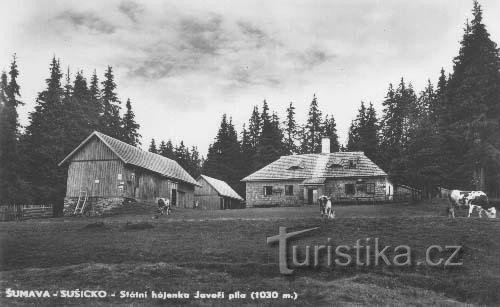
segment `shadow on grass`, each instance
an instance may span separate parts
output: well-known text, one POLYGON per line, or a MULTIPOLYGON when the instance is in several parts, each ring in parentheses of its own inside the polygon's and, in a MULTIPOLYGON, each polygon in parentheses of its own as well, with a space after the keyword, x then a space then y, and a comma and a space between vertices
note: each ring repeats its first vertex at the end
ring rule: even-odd
POLYGON ((126 230, 140 230, 151 229, 155 227, 155 226, 147 222, 139 222, 135 223, 131 222, 127 222, 124 226, 123 229, 126 230))

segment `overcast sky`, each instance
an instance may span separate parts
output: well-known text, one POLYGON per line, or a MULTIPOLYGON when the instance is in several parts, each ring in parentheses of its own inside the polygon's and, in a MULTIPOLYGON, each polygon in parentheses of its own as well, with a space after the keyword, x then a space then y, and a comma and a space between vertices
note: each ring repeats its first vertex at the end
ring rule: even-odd
MULTIPOLYGON (((0 6, 0 68, 7 70, 13 53, 18 55, 22 100, 27 104, 20 109, 21 124, 27 124, 27 114, 32 111, 37 93, 44 89, 50 60, 54 54, 60 59, 65 70, 68 65, 71 71, 82 70, 88 78, 95 68, 101 80, 107 64, 113 66, 118 86, 117 91, 121 100, 131 99, 145 147, 151 138, 177 141, 184 140, 187 145, 198 145, 203 156, 216 134, 222 113, 231 115, 238 130, 248 119, 255 104, 261 105, 264 98, 282 118, 290 100, 296 105, 298 121, 304 122, 313 93, 317 95, 320 108, 325 113, 333 114, 337 122, 341 142, 345 142, 349 123, 355 115, 361 100, 374 103, 380 116, 381 104, 390 82, 396 83, 403 75, 419 92, 429 77, 435 83, 441 67, 451 70, 452 58, 457 54, 465 20, 471 16, 472 0, 385 1, 319 1, 261 0, 243 1, 228 0, 206 1, 34 1, 1 1, 0 6)), ((494 41, 500 42, 500 1, 482 1, 484 20, 494 41)))

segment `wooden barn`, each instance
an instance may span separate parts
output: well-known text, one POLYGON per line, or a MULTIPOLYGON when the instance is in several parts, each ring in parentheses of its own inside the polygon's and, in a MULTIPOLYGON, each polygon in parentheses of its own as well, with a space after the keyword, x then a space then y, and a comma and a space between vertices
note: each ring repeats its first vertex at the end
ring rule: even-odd
POLYGON ((199 186, 195 188, 194 196, 200 208, 205 210, 234 209, 242 208, 243 199, 225 182, 205 175, 198 176, 197 182, 199 186))
POLYGON ((192 207, 194 202, 194 190, 197 183, 177 162, 159 155, 145 151, 98 132, 94 132, 88 137, 59 163, 59 167, 65 163, 69 164, 67 182, 64 213, 70 215, 75 213, 75 207, 80 207, 86 198, 85 211, 95 215, 99 215, 118 207, 128 200, 147 201, 153 202, 159 197, 169 198, 172 205, 182 207, 192 207))
POLYGON ((388 200, 388 190, 391 190, 387 174, 372 161, 361 152, 341 152, 329 153, 329 139, 325 138, 322 142, 324 153, 285 156, 242 179, 246 184, 246 207, 286 206, 316 205, 320 195, 332 197, 335 202, 356 203, 365 202, 374 203, 388 200))

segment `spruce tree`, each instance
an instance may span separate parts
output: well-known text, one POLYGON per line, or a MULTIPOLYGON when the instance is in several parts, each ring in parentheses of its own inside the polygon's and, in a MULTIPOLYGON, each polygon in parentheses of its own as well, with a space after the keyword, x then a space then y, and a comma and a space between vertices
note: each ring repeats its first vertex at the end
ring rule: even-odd
POLYGON ((105 78, 102 83, 102 87, 101 98, 103 110, 103 115, 101 119, 101 128, 105 134, 118 139, 122 140, 124 137, 122 128, 122 124, 120 114, 120 102, 115 91, 116 89, 116 84, 114 80, 114 76, 111 65, 110 67, 109 65, 104 76, 105 78))
POLYGON ((366 111, 365 121, 365 125, 363 129, 362 128, 363 147, 362 149, 366 156, 378 164, 380 160, 379 153, 379 126, 377 117, 375 109, 372 103, 370 103, 366 111))
POLYGON ((241 158, 241 154, 240 145, 237 139, 237 135, 231 120, 227 120, 227 115, 223 114, 219 130, 213 144, 209 146, 208 154, 203 164, 203 174, 225 181, 234 189, 240 192, 242 188, 241 177, 241 171, 240 166, 242 161, 241 158))
POLYGON ((265 99, 264 101, 261 115, 262 125, 262 130, 258 144, 254 155, 253 164, 254 169, 259 169, 276 160, 284 153, 283 144, 283 135, 279 126, 279 118, 275 113, 269 116, 269 108, 265 99))
POLYGON ((159 147, 158 148, 158 154, 162 155, 162 156, 166 157, 166 153, 167 149, 166 147, 166 143, 162 140, 159 147))
POLYGON ((241 135, 241 140, 240 144, 241 152, 241 179, 253 172, 252 161, 253 156, 255 152, 251 140, 249 131, 246 130, 245 124, 243 124, 241 135))
POLYGON ((198 178, 201 174, 201 157, 200 157, 198 148, 196 146, 192 146, 191 148, 190 155, 188 173, 194 178, 198 178))
POLYGON ((249 137, 252 145, 254 151, 259 141, 262 125, 262 123, 258 108, 257 106, 254 106, 249 123, 249 137))
POLYGON ((321 140, 323 131, 322 130, 322 114, 318 106, 317 98, 314 93, 313 99, 310 105, 307 121, 305 127, 306 129, 308 153, 321 153, 321 140))
POLYGON ((163 153, 164 156, 170 159, 175 159, 174 149, 174 145, 173 145, 171 140, 169 139, 166 144, 163 153))
POLYGON ((337 132, 335 119, 334 119, 333 115, 327 116, 329 115, 326 115, 323 124, 323 136, 328 137, 330 140, 330 152, 338 152, 340 149, 337 132))
POLYGON ((473 13, 473 18, 470 24, 466 24, 458 55, 454 60, 453 74, 449 77, 446 87, 446 96, 444 100, 445 116, 441 121, 440 132, 446 140, 444 152, 450 155, 442 159, 448 161, 445 167, 446 181, 450 186, 491 191, 495 194, 500 194, 497 175, 500 168, 499 154, 500 142, 500 130, 499 126, 500 112, 500 61, 499 52, 496 43, 492 41, 482 19, 482 9, 478 2, 474 0, 473 13))
POLYGON ((14 54, 9 73, 10 79, 9 81, 6 73, 2 71, 0 85, 0 199, 6 204, 10 204, 21 203, 29 200, 29 192, 24 184, 20 175, 21 171, 21 164, 19 159, 18 138, 18 119, 17 106, 24 104, 18 99, 20 96, 20 88, 17 82, 19 73, 17 65, 17 59, 14 54))
POLYGON ((298 153, 298 148, 297 144, 298 136, 298 126, 295 117, 295 108, 291 101, 286 111, 286 119, 284 123, 284 128, 285 126, 284 133, 285 136, 284 141, 284 152, 289 155, 298 153))
POLYGON ((59 167, 56 165, 69 153, 68 149, 70 146, 67 139, 67 130, 71 122, 67 122, 67 117, 63 103, 64 91, 61 85, 62 73, 61 73, 59 61, 54 57, 51 62, 50 67, 50 76, 46 81, 47 88, 38 94, 35 110, 29 114, 30 123, 26 128, 26 132, 22 140, 23 162, 26 166, 25 178, 32 185, 34 199, 36 203, 52 203, 54 206, 54 214, 58 215, 62 213, 62 207, 66 186, 67 166, 59 167))
POLYGON ((157 154, 158 152, 154 138, 152 139, 151 140, 150 145, 148 149, 148 151, 153 153, 157 154))
POLYGON ((101 127, 101 119, 103 115, 103 108, 100 96, 99 82, 95 69, 91 78, 89 89, 89 118, 92 118, 91 125, 92 129, 97 131, 104 132, 103 127, 101 127))
POLYGON ((126 112, 124 115, 122 120, 123 124, 123 141, 133 146, 140 145, 140 135, 138 131, 140 127, 140 125, 136 123, 135 119, 135 115, 132 109, 131 103, 129 98, 126 103, 126 112))
POLYGON ((363 151, 365 139, 363 137, 364 131, 366 124, 366 108, 363 101, 362 101, 356 117, 351 123, 348 135, 347 150, 350 151, 363 151))
POLYGON ((400 159, 402 157, 404 132, 405 128, 404 127, 406 121, 405 114, 406 110, 401 99, 401 94, 404 90, 404 82, 402 79, 398 90, 399 96, 394 90, 392 84, 389 84, 389 88, 385 99, 382 104, 384 107, 384 114, 382 120, 381 143, 381 154, 382 168, 388 172, 391 179, 394 183, 402 183, 404 180, 402 173, 403 169, 400 159))
POLYGON ((66 127, 64 131, 67 145, 66 150, 70 152, 93 131, 97 122, 98 114, 94 112, 91 104, 89 91, 86 80, 81 72, 77 71, 73 85, 70 84, 71 80, 66 80, 65 92, 63 96, 63 100, 62 108, 65 119, 64 123, 66 127))

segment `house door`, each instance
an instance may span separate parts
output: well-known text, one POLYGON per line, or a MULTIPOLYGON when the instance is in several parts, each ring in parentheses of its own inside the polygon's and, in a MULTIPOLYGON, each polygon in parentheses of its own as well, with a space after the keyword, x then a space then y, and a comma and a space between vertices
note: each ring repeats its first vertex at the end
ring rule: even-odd
POLYGON ((171 205, 176 206, 177 206, 177 191, 176 189, 172 189, 171 196, 171 205))
POLYGON ((307 201, 308 205, 312 205, 316 204, 318 196, 317 193, 317 189, 308 188, 308 194, 307 201))
POLYGON ((186 208, 186 201, 185 192, 181 191, 178 191, 177 200, 177 206, 179 207, 186 208))

